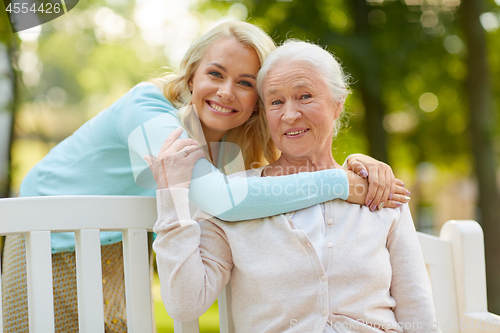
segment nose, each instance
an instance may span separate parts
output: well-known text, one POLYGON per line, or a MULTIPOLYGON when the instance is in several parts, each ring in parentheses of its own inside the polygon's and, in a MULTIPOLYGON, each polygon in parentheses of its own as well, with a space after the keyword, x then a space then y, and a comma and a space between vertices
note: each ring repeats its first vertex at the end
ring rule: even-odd
POLYGON ((288 123, 293 123, 301 118, 302 114, 302 112, 300 111, 298 103, 296 103, 289 101, 290 102, 284 104, 283 111, 282 119, 288 123))
POLYGON ((229 80, 227 80, 220 86, 217 92, 217 96, 225 100, 232 101, 234 100, 234 96, 233 85, 231 81, 229 80))

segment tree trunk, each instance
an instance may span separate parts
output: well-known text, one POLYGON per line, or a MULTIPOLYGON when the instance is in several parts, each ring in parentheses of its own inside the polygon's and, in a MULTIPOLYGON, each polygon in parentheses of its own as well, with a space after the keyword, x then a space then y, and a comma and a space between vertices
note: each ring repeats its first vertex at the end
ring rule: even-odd
POLYGON ((16 112, 18 108, 18 93, 17 72, 13 65, 12 65, 15 60, 17 63, 18 38, 10 40, 8 51, 11 68, 11 84, 12 90, 11 115, 10 131, 8 155, 9 160, 8 163, 8 175, 6 187, 7 195, 5 196, 10 196, 11 192, 12 182, 13 160, 13 152, 12 150, 15 136, 14 129, 16 117, 16 112))
POLYGON ((488 305, 490 312, 500 313, 500 259, 498 255, 500 251, 500 199, 496 176, 495 155, 493 147, 494 111, 492 91, 487 56, 486 34, 480 23, 479 17, 482 12, 483 0, 462 0, 460 15, 461 23, 468 51, 466 61, 468 69, 468 75, 465 81, 465 87, 468 98, 470 119, 469 126, 472 142, 472 146, 475 165, 475 171, 478 182, 479 190, 478 206, 480 210, 479 220, 484 231, 488 298, 488 305))
POLYGON ((381 64, 379 57, 372 44, 372 39, 370 35, 373 30, 369 24, 368 19, 368 14, 371 8, 365 0, 353 0, 348 2, 350 3, 355 25, 355 35, 358 42, 361 43, 361 47, 366 53, 362 58, 352 56, 361 60, 357 65, 357 69, 358 89, 361 93, 362 100, 365 108, 365 123, 366 133, 369 144, 369 154, 376 159, 387 162, 386 137, 386 133, 383 127, 383 120, 385 111, 385 107, 381 97, 381 82, 380 78, 381 68, 381 64))
POLYGON ((16 87, 14 70, 11 61, 13 53, 13 41, 8 39, 4 42, 0 41, 0 87, 2 96, 0 106, 0 126, 1 130, 0 137, 0 166, 0 197, 8 197, 10 192, 11 180, 11 151, 13 139, 13 131, 16 87))

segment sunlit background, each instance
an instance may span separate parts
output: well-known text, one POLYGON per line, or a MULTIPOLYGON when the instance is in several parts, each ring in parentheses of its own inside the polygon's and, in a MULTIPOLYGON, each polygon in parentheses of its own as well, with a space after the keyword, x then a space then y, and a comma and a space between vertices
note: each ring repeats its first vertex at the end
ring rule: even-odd
MULTIPOLYGON (((4 10, 0 15, 0 184, 7 184, 10 122, 14 113, 10 194, 16 196, 23 177, 51 148, 140 82, 175 69, 192 40, 223 20, 245 20, 260 25, 278 42, 291 37, 317 42, 335 53, 352 76, 353 95, 349 97, 346 109, 350 120, 333 147, 336 160, 341 163, 351 153, 362 152, 386 161, 392 166, 397 177, 403 179, 412 194, 411 207, 417 229, 436 235, 445 221, 452 219, 472 219, 481 221, 481 211, 477 205, 479 194, 473 142, 469 127, 474 110, 469 106, 466 82, 469 72, 466 26, 460 0, 328 0, 259 1, 137 0, 83 0, 67 14, 41 26, 12 35, 4 10), (13 85, 10 59, 17 76, 17 83, 13 85)), ((486 38, 489 77, 490 115, 482 120, 487 124, 493 161, 498 160, 500 149, 498 112, 500 104, 500 0, 477 0, 482 6, 479 21, 486 38)), ((162 319, 157 318, 160 332, 167 332, 168 323, 162 319)), ((497 161, 495 169, 497 183, 500 176, 497 161)), ((494 307, 500 309, 500 295, 494 307)))

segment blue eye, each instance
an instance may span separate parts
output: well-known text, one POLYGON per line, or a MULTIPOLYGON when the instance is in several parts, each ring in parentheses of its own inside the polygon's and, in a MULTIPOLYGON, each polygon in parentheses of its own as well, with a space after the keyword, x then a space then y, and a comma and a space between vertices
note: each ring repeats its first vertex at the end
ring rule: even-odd
POLYGON ((301 96, 301 99, 307 99, 313 97, 309 94, 305 94, 301 96))
POLYGON ((275 100, 271 102, 271 105, 278 105, 283 103, 279 100, 275 100))
POLYGON ((241 84, 248 87, 253 87, 253 86, 250 82, 246 81, 241 81, 240 84, 241 84))
POLYGON ((223 76, 218 72, 216 71, 212 71, 208 73, 209 75, 214 76, 220 78, 223 76))

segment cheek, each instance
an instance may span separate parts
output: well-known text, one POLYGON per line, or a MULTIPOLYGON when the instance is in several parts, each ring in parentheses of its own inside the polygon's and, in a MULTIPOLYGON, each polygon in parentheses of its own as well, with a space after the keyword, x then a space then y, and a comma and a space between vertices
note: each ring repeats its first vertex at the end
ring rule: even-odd
POLYGON ((258 96, 257 92, 249 92, 243 95, 243 97, 244 103, 246 108, 249 108, 253 111, 258 101, 258 96))
POLYGON ((277 118, 275 114, 274 116, 271 114, 266 114, 267 118, 268 124, 272 138, 274 139, 277 135, 279 132, 279 128, 278 130, 279 125, 279 121, 278 116, 277 118))

